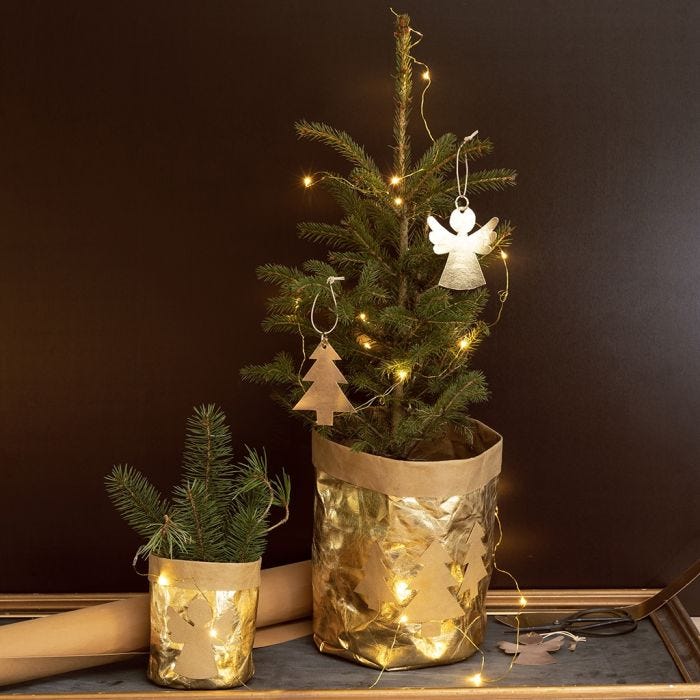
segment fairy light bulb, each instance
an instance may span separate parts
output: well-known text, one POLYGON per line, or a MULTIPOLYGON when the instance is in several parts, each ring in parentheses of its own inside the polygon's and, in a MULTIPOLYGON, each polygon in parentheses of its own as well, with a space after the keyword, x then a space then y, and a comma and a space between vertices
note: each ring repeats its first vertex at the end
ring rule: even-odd
POLYGON ((372 338, 365 334, 359 334, 356 339, 358 344, 362 347, 366 349, 371 349, 373 346, 373 342, 372 338))
POLYGON ((404 369, 401 369, 397 370, 396 375, 397 379, 402 382, 407 380, 406 379, 408 378, 409 374, 408 370, 404 369))
POLYGON ((462 338, 459 342, 458 344, 460 349, 464 350, 468 348, 470 344, 470 340, 466 338, 462 338))
POLYGON ((483 679, 481 673, 477 673, 467 678, 469 682, 476 686, 481 686, 483 682, 483 679))
POLYGON ((303 183, 306 188, 310 188, 313 183, 313 181, 311 177, 307 175, 303 177, 303 183))
POLYGON ((502 250, 501 249, 500 254, 501 258, 504 260, 508 258, 508 256, 506 252, 502 250))
POLYGON ((392 186, 396 186, 401 182, 401 178, 395 175, 390 178, 390 183, 392 186))
POLYGON ((403 203, 403 199, 400 197, 395 197, 393 201, 396 206, 401 206, 403 203))
POLYGON ((519 599, 519 603, 521 607, 525 607, 527 604, 527 599, 523 596, 521 595, 519 599))
POLYGON ((217 637, 217 632, 216 630, 212 628, 209 633, 210 635, 210 637, 215 638, 217 637))
POLYGON ((404 614, 400 616, 399 621, 400 623, 404 624, 408 622, 408 616, 404 614))
POLYGON ((157 581, 158 585, 165 586, 169 585, 170 581, 168 577, 165 574, 161 573, 158 577, 157 581))
POLYGON ((366 313, 363 312, 358 315, 358 318, 363 322, 367 320, 367 316, 366 313))
POLYGON ((394 584, 394 592, 397 599, 399 603, 403 603, 411 594, 411 590, 409 587, 407 582, 403 580, 397 580, 394 584))
POLYGON ((427 68, 422 74, 422 78, 427 81, 429 81, 431 78, 430 72, 427 68))

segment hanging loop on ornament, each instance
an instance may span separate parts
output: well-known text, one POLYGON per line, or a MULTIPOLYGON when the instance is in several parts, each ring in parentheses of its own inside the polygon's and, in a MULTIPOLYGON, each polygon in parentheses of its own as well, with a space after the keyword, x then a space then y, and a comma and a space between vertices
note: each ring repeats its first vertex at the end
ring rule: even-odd
POLYGON ((464 186, 462 189, 460 182, 460 175, 459 171, 460 161, 460 153, 463 146, 474 138, 478 133, 478 129, 471 134, 463 139, 458 148, 456 158, 456 176, 458 197, 455 201, 455 207, 463 211, 467 208, 462 209, 458 202, 461 199, 466 200, 468 208, 468 200, 466 196, 469 172, 469 167, 467 154, 465 153, 464 163, 465 169, 464 186))
POLYGON ((314 329, 321 337, 321 342, 325 348, 328 341, 327 336, 334 331, 338 324, 339 318, 338 312, 337 299, 334 291, 333 284, 338 281, 344 281, 345 277, 330 276, 327 279, 333 303, 333 312, 335 315, 335 320, 332 326, 325 331, 318 328, 315 322, 314 316, 316 306, 320 293, 319 291, 315 296, 312 305, 310 317, 311 324, 314 329))
POLYGON ((469 206, 469 200, 466 196, 462 195, 458 195, 455 200, 455 209, 457 209, 461 212, 464 212, 469 206))

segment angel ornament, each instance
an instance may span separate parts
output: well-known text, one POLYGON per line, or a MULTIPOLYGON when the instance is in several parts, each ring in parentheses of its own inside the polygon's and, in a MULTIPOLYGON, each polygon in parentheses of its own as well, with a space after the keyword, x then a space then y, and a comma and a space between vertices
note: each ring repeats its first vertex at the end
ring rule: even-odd
POLYGON ((456 166, 457 196, 455 200, 455 208, 450 217, 450 225, 456 234, 452 233, 445 228, 432 216, 428 217, 427 222, 430 229, 429 239, 433 244, 435 253, 439 255, 448 254, 447 262, 438 284, 443 287, 456 290, 467 290, 476 288, 486 283, 476 254, 485 255, 492 251, 496 238, 495 229, 499 220, 494 217, 476 231, 470 234, 476 223, 475 213, 469 207, 469 201, 466 196, 469 171, 468 157, 465 151, 464 162, 465 172, 464 187, 460 185, 459 160, 461 148, 477 135, 479 131, 474 131, 471 135, 464 138, 457 151, 456 166))
POLYGON ((476 288, 486 283, 477 255, 485 255, 491 252, 496 239, 495 229, 498 223, 498 218, 492 218, 482 227, 470 234, 476 223, 475 213, 468 206, 469 200, 461 194, 455 201, 455 208, 450 217, 449 224, 456 234, 452 233, 445 228, 432 216, 428 217, 427 222, 430 229, 429 239, 433 245, 434 252, 439 255, 448 254, 447 262, 438 284, 443 287, 456 290, 467 290, 476 288), (460 200, 466 204, 459 206, 460 200))

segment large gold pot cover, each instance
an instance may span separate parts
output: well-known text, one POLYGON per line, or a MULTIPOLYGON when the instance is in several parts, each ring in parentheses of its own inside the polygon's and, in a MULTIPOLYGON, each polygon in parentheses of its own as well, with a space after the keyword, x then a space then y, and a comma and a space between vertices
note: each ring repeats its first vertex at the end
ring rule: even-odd
POLYGON ((148 677, 157 684, 170 687, 190 689, 206 689, 227 688, 244 684, 254 673, 252 655, 260 580, 260 560, 249 563, 217 563, 167 559, 151 555, 149 559, 151 642, 148 677))
MULTIPOLYGON (((497 480, 501 465, 502 437, 486 426, 475 421, 471 456, 467 456, 465 441, 445 440, 444 444, 431 446, 440 461, 402 461, 356 452, 313 433, 311 454, 317 475, 312 563, 315 641, 319 649, 372 667, 397 670, 450 663, 469 657, 482 642, 486 622, 485 597, 492 567, 497 480), (446 452, 461 458, 444 460, 446 452)), ((434 456, 424 451, 423 460, 434 456)))

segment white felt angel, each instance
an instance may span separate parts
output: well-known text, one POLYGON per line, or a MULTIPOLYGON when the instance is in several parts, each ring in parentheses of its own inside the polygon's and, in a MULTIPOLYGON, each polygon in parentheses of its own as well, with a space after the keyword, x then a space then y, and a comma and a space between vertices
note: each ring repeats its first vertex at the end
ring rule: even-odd
POLYGON ((434 245, 434 252, 439 255, 449 254, 446 264, 438 285, 451 289, 462 290, 474 289, 485 284, 485 279, 476 255, 485 255, 491 252, 496 239, 495 229, 498 223, 498 218, 494 217, 476 231, 470 234, 476 222, 475 214, 468 206, 456 207, 450 217, 449 223, 456 235, 444 228, 433 216, 428 217, 427 222, 430 229, 429 239, 434 245))

